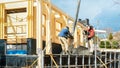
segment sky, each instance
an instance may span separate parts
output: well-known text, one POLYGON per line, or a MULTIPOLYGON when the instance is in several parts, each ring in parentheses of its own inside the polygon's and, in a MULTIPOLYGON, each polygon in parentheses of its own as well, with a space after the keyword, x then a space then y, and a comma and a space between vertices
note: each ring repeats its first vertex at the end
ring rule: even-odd
MULTIPOLYGON (((83 20, 87 18, 90 20, 90 24, 92 25, 97 29, 111 29, 113 33, 114 32, 120 31, 120 0, 81 0, 80 8, 78 18, 82 19, 83 20)), ((69 15, 75 19, 76 12, 78 1, 79 0, 51 0, 52 3, 69 15)))

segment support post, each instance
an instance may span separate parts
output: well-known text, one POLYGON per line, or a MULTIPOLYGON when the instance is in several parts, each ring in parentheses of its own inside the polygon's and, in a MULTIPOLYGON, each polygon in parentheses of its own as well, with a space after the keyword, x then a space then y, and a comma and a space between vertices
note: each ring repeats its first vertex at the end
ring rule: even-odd
MULTIPOLYGON (((78 47, 77 42, 78 38, 77 37, 77 29, 75 29, 74 34, 74 48, 77 48, 78 47)), ((76 26, 76 28, 77 28, 77 27, 76 26)))
POLYGON ((51 31, 50 33, 51 29, 51 23, 50 25, 51 21, 51 4, 50 0, 48 0, 48 6, 46 5, 47 10, 48 14, 46 24, 46 54, 51 54, 52 53, 52 49, 50 48, 52 48, 51 43, 51 31))
POLYGON ((28 38, 33 38, 33 8, 34 0, 28 0, 28 5, 27 9, 28 15, 28 38))
POLYGON ((0 3, 0 39, 4 39, 4 29, 5 17, 5 7, 4 3, 0 3))
POLYGON ((36 40, 37 44, 37 48, 38 52, 39 52, 39 49, 41 53, 38 53, 37 53, 39 58, 38 59, 38 68, 44 68, 43 65, 44 67, 43 56, 44 56, 43 52, 42 52, 41 52, 43 48, 42 43, 42 0, 36 0, 37 4, 36 9, 37 16, 36 17, 36 35, 37 37, 36 38, 37 42, 36 40), (42 55, 40 54, 42 53, 42 55))

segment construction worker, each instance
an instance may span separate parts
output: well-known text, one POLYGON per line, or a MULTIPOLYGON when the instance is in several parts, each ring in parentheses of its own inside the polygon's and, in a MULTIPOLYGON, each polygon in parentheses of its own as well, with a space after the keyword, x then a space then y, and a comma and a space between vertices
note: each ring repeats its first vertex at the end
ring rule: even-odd
POLYGON ((94 26, 89 26, 88 29, 88 34, 89 32, 88 36, 88 40, 89 40, 94 37, 95 33, 93 27, 94 26))
POLYGON ((87 30, 85 30, 85 33, 87 36, 88 47, 90 50, 92 46, 91 43, 92 40, 91 39, 95 36, 95 32, 94 31, 93 26, 88 26, 87 30))
POLYGON ((59 37, 61 44, 62 49, 62 53, 65 54, 69 53, 68 48, 69 44, 68 46, 68 38, 73 38, 69 30, 69 27, 67 26, 61 30, 58 36, 59 36, 59 37))

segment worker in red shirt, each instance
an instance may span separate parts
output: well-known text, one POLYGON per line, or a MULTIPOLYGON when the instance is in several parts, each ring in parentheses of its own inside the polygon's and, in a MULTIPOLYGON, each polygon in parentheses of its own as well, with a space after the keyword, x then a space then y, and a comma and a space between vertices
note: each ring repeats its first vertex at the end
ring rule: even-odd
POLYGON ((95 32, 93 26, 88 26, 86 30, 85 31, 85 35, 87 36, 88 48, 91 48, 90 41, 95 35, 95 32))
POLYGON ((94 26, 88 26, 88 34, 89 32, 88 36, 88 40, 89 40, 94 37, 95 33, 93 27, 94 26))

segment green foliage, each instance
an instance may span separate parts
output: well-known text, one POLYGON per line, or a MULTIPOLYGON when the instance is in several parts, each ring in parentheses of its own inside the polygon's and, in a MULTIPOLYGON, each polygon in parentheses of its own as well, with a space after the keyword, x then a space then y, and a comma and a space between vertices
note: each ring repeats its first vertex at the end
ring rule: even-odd
POLYGON ((120 44, 116 41, 114 41, 113 40, 112 45, 118 45, 120 44))
POLYGON ((100 44, 101 45, 105 45, 105 41, 101 41, 100 44))
POLYGON ((119 43, 117 41, 113 41, 111 47, 114 48, 118 48, 119 47, 119 43))
POLYGON ((115 49, 113 48, 117 49, 119 47, 116 45, 111 45, 111 48, 115 49))
POLYGON ((100 48, 105 48, 105 45, 99 45, 100 48))
POLYGON ((111 48, 111 45, 106 45, 106 48, 111 48))
POLYGON ((111 45, 109 41, 106 41, 106 48, 111 48, 111 45))
POLYGON ((110 42, 109 41, 105 41, 106 43, 104 44, 109 45, 110 45, 110 42))
POLYGON ((113 39, 113 37, 112 33, 110 33, 108 39, 111 40, 113 39))
POLYGON ((102 48, 111 48, 111 45, 109 41, 101 41, 99 47, 102 48))
POLYGON ((113 40, 113 36, 111 32, 108 37, 109 41, 101 41, 99 47, 102 48, 114 48, 112 49, 116 48, 119 48, 119 43, 117 41, 113 40))
POLYGON ((105 48, 105 42, 103 41, 101 41, 99 47, 101 48, 105 48))

